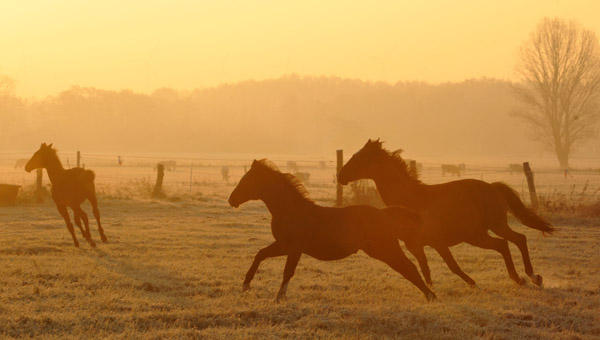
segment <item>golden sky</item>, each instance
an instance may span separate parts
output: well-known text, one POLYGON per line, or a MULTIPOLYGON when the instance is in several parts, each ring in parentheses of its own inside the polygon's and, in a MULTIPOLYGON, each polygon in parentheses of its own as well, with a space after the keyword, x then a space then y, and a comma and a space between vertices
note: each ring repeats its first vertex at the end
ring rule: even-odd
POLYGON ((73 85, 90 86, 105 89, 129 89, 147 93, 161 87, 171 87, 182 90, 206 87, 239 80, 272 78, 293 73, 312 76, 329 75, 376 81, 422 80, 435 83, 481 77, 512 78, 517 48, 545 15, 573 19, 600 34, 600 1, 528 0, 480 1, 471 0, 425 1, 408 0, 390 1, 264 1, 215 1, 39 0, 2 0, 0 4, 0 73, 17 79, 17 95, 40 97, 57 93, 73 85))

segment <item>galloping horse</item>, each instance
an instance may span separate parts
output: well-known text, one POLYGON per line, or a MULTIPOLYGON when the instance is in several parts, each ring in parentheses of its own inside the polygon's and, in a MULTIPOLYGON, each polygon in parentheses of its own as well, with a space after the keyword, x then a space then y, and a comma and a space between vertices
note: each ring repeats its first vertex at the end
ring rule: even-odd
POLYGON ((427 283, 431 285, 431 278, 423 247, 428 244, 439 253, 453 273, 458 275, 472 287, 476 282, 461 270, 450 252, 449 247, 464 242, 486 249, 494 249, 502 254, 510 277, 519 284, 526 282, 517 274, 509 249, 507 240, 517 245, 522 255, 526 273, 534 284, 542 286, 542 277, 534 273, 530 260, 525 236, 512 230, 507 223, 507 210, 528 227, 549 233, 553 233, 554 227, 523 205, 516 192, 504 183, 498 182, 490 184, 479 180, 469 179, 459 180, 437 185, 427 185, 410 175, 407 165, 400 155, 401 150, 391 152, 383 148, 379 140, 373 141, 369 140, 362 149, 355 153, 338 174, 338 179, 341 184, 360 179, 373 179, 386 205, 402 205, 419 212, 424 223, 419 232, 404 240, 407 248, 417 259, 427 283), (487 230, 492 230, 499 238, 490 236, 487 230))
POLYGON ((68 229, 73 239, 75 247, 79 247, 79 243, 75 235, 73 225, 66 207, 73 209, 75 222, 83 235, 92 247, 97 246, 91 237, 87 215, 80 206, 87 198, 91 204, 93 209, 93 214, 97 222, 100 235, 103 242, 107 242, 107 238, 101 225, 94 184, 95 174, 90 170, 86 170, 78 167, 65 170, 62 165, 57 155, 56 150, 52 148, 52 144, 47 145, 43 143, 38 151, 34 153, 25 166, 27 172, 40 168, 46 168, 50 180, 52 184, 52 197, 58 210, 64 219, 68 229), (80 221, 83 220, 85 225, 84 230, 80 221))
POLYGON ((241 204, 250 200, 262 200, 272 215, 271 227, 275 242, 259 251, 246 275, 243 285, 243 291, 248 289, 260 263, 267 258, 287 255, 283 280, 275 301, 285 298, 288 284, 303 253, 320 260, 328 261, 341 259, 362 250, 372 257, 383 261, 406 278, 423 292, 428 300, 435 300, 435 295, 423 281, 415 265, 406 257, 398 243, 398 238, 403 236, 411 229, 419 228, 419 215, 402 207, 391 207, 380 209, 364 205, 349 206, 342 208, 324 207, 316 205, 309 197, 307 190, 297 178, 290 174, 280 172, 274 164, 266 160, 254 161, 250 169, 242 178, 231 194, 228 201, 231 206, 236 208, 241 204))

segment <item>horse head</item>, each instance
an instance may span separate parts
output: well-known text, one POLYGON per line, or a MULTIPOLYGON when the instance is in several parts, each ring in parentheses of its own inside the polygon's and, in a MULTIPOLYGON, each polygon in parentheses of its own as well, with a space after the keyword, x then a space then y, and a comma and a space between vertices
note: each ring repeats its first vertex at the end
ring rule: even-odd
POLYGON ((337 176, 339 184, 346 185, 350 182, 361 179, 373 179, 382 163, 382 152, 385 152, 382 147, 382 143, 379 139, 375 140, 369 139, 362 149, 355 153, 345 165, 344 165, 337 176))
POLYGON ((24 169, 28 172, 30 172, 33 170, 46 167, 48 158, 51 152, 56 152, 52 147, 52 143, 46 146, 46 143, 42 143, 38 151, 36 151, 26 164, 24 169))

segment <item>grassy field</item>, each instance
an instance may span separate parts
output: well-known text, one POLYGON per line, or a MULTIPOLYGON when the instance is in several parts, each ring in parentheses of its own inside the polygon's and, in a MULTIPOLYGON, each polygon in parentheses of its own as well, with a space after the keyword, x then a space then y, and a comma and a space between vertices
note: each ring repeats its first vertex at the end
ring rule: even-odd
MULTIPOLYGON (((242 280, 257 250, 271 242, 270 215, 261 202, 248 203, 236 211, 227 205, 226 199, 233 185, 214 184, 189 197, 161 200, 101 196, 100 207, 109 242, 92 250, 80 235, 81 249, 75 248, 63 222, 52 203, 23 203, 10 207, 0 207, 0 338, 92 339, 97 338, 150 339, 317 338, 378 339, 386 338, 431 339, 600 339, 600 229, 595 219, 554 219, 557 229, 555 236, 547 237, 520 225, 515 228, 528 237, 534 269, 544 277, 544 288, 516 285, 509 279, 500 254, 464 245, 453 247, 457 262, 478 282, 478 288, 471 289, 448 269, 431 249, 427 249, 438 301, 429 304, 417 289, 388 267, 361 252, 341 261, 321 262, 304 255, 288 290, 288 299, 280 304, 273 302, 282 277, 284 258, 269 259, 262 264, 249 292, 241 293, 242 280)), ((317 200, 331 202, 330 190, 309 188, 317 200)), ((524 275, 520 252, 511 244, 511 250, 519 271, 524 275)), ((99 241, 95 227, 92 236, 99 241)))

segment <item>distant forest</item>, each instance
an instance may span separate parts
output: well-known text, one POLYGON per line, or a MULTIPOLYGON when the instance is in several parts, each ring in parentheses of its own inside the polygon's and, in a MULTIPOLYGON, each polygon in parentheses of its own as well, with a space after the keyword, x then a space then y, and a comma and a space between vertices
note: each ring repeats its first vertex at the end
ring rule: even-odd
MULTIPOLYGON (((331 77, 310 77, 286 76, 278 79, 259 81, 249 81, 190 91, 178 91, 164 87, 148 95, 136 93, 129 90, 111 91, 77 86, 53 96, 38 100, 27 100, 6 94, 0 97, 0 150, 29 150, 43 142, 52 142, 63 150, 171 152, 326 154, 338 148, 356 149, 368 139, 381 137, 391 147, 401 147, 413 154, 424 153, 434 155, 519 155, 534 152, 539 155, 541 147, 532 142, 521 122, 509 114, 517 105, 510 92, 510 83, 502 80, 482 79, 434 85, 420 82, 377 83, 331 77)), ((594 150, 595 140, 581 152, 588 153, 594 150)))

